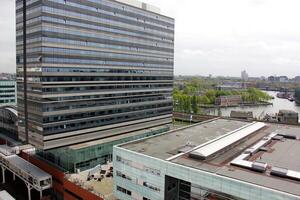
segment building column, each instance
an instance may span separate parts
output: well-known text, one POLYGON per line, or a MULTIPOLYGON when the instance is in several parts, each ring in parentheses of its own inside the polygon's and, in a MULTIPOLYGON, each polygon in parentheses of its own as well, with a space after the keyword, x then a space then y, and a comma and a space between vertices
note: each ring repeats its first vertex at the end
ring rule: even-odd
POLYGON ((32 186, 31 186, 27 183, 25 183, 27 187, 28 191, 28 200, 31 200, 31 192, 32 186))
POLYGON ((43 195, 42 190, 40 190, 40 200, 41 200, 43 195))
POLYGON ((3 167, 1 167, 2 169, 2 182, 4 185, 5 181, 5 170, 7 170, 3 167))

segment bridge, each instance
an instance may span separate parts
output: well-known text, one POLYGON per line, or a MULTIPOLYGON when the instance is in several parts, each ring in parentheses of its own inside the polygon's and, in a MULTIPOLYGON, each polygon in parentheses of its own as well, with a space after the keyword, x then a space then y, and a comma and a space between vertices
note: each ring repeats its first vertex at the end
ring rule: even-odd
POLYGON ((35 189, 40 192, 40 199, 42 199, 43 193, 42 194, 43 191, 52 187, 52 176, 45 172, 39 168, 20 157, 17 154, 19 151, 18 147, 14 147, 12 148, 5 145, 0 145, 0 164, 2 171, 2 180, 4 184, 5 182, 5 172, 6 170, 10 171, 13 175, 13 179, 14 181, 16 176, 22 180, 23 180, 27 187, 28 191, 28 199, 31 200, 31 189, 35 189))

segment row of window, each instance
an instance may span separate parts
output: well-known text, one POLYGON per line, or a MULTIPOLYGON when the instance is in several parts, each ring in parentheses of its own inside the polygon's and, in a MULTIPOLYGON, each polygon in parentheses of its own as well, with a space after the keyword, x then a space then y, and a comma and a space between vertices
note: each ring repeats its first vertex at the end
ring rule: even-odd
MULTIPOLYGON (((118 17, 114 15, 115 16, 110 16, 106 14, 104 14, 100 16, 94 16, 86 14, 82 12, 68 11, 71 9, 62 8, 64 9, 59 9, 52 7, 47 6, 43 6, 42 8, 42 12, 45 13, 55 14, 56 15, 67 16, 85 21, 86 21, 86 19, 90 20, 88 21, 105 23, 122 27, 125 27, 129 29, 138 30, 145 30, 144 27, 148 29, 149 33, 161 35, 167 34, 169 35, 173 33, 173 29, 169 28, 160 27, 159 24, 155 24, 155 26, 147 24, 143 22, 139 22, 130 20, 128 20, 125 18, 118 17)), ((31 12, 35 12, 37 11, 33 11, 31 12)), ((39 9, 36 10, 39 11, 39 9)))
MULTIPOLYGON (((143 97, 155 95, 163 95, 171 99, 172 93, 172 88, 171 90, 167 89, 169 90, 161 90, 159 91, 155 90, 135 91, 131 91, 123 92, 121 91, 117 93, 111 94, 113 93, 108 92, 105 94, 100 94, 102 95, 97 94, 93 95, 89 94, 84 94, 76 96, 56 97, 52 97, 41 99, 40 97, 30 96, 29 95, 29 100, 39 101, 43 101, 45 103, 59 102, 61 103, 65 101, 75 101, 90 100, 109 99, 116 99, 128 97, 143 97)), ((19 91, 22 91, 22 86, 19 87, 19 91)))
MULTIPOLYGON (((122 45, 118 44, 113 43, 115 42, 110 43, 106 40, 105 42, 100 42, 90 41, 85 38, 85 40, 73 40, 70 38, 65 38, 63 39, 61 38, 43 37, 43 42, 61 43, 73 45, 78 45, 86 47, 93 47, 106 48, 118 50, 125 50, 133 52, 148 53, 158 54, 163 55, 173 56, 173 50, 168 48, 152 47, 141 45, 128 44, 122 43, 122 45)), ((33 37, 32 42, 34 42, 35 38, 34 39, 33 37)), ((42 39, 36 39, 39 41, 42 39)), ((22 45, 21 41, 20 42, 22 45)))
MULTIPOLYGON (((15 103, 15 99, 5 99, 7 100, 0 99, 0 103, 15 103)), ((0 98, 1 98, 1 97, 0 96, 0 98)))
MULTIPOLYGON (((173 76, 168 77, 164 77, 156 76, 158 77, 146 76, 105 76, 93 77, 87 76, 79 77, 77 76, 67 77, 51 76, 47 77, 43 76, 45 77, 28 77, 27 79, 28 83, 33 82, 45 82, 45 84, 48 82, 62 82, 63 85, 65 81, 66 82, 73 82, 74 85, 79 83, 83 81, 85 82, 89 82, 92 84, 99 82, 107 81, 114 82, 119 82, 119 83, 131 81, 131 82, 136 81, 134 82, 147 81, 169 81, 173 80, 173 76)), ((23 77, 17 77, 18 82, 19 81, 23 81, 23 77)), ((152 88, 143 88, 146 90, 152 88)))
POLYGON ((160 100, 166 100, 166 98, 162 96, 157 96, 159 97, 153 97, 133 98, 122 99, 108 100, 103 100, 87 102, 87 101, 82 102, 78 102, 72 103, 73 102, 61 104, 43 104, 43 112, 57 111, 62 110, 67 110, 85 108, 103 106, 114 105, 127 104, 143 102, 152 102, 160 100))
POLYGON ((43 94, 63 93, 88 92, 92 92, 107 90, 126 90, 149 89, 149 88, 153 89, 168 88, 172 88, 172 84, 150 84, 132 85, 125 84, 123 85, 110 85, 94 86, 78 87, 74 87, 46 88, 31 88, 35 91, 39 91, 44 93, 43 94))
MULTIPOLYGON (((126 10, 132 13, 141 15, 141 17, 150 18, 148 19, 157 22, 155 23, 162 21, 162 20, 173 24, 174 22, 174 20, 170 18, 153 13, 142 9, 138 9, 134 7, 128 6, 126 6, 126 10)), ((103 0, 102 1, 96 0, 88 0, 99 5, 103 4, 103 5, 107 6, 106 9, 109 10, 111 10, 108 8, 115 9, 119 9, 120 11, 125 10, 125 6, 122 4, 115 2, 117 1, 103 0), (101 1, 101 4, 98 4, 100 3, 101 1)))
MULTIPOLYGON (((27 40, 27 44, 30 45, 31 43, 40 42, 49 42, 53 43, 74 45, 78 46, 91 47, 95 48, 96 47, 109 49, 116 50, 127 50, 125 51, 144 53, 153 54, 158 55, 156 54, 173 57, 173 50, 168 48, 155 47, 151 47, 143 45, 136 45, 128 43, 129 44, 122 43, 122 45, 118 44, 113 43, 115 42, 108 43, 110 42, 106 40, 101 42, 101 40, 94 41, 90 41, 85 38, 80 40, 78 39, 76 40, 71 38, 45 37, 33 37, 33 38, 29 36, 27 40)), ((22 38, 18 38, 17 41, 17 50, 22 50, 22 46, 23 42, 22 38)))
MULTIPOLYGON (((160 27, 164 28, 168 28, 171 26, 173 29, 173 23, 169 23, 165 21, 159 20, 156 19, 158 18, 148 20, 149 18, 149 14, 145 17, 141 17, 137 15, 135 15, 137 11, 138 10, 131 11, 129 15, 125 14, 129 12, 124 12, 125 8, 124 5, 121 10, 116 8, 117 7, 110 7, 113 5, 109 4, 104 5, 106 4, 102 2, 101 1, 102 5, 100 6, 90 6, 81 4, 76 3, 68 1, 65 1, 64 5, 65 4, 74 7, 82 9, 88 12, 89 13, 93 13, 89 11, 94 11, 94 15, 95 13, 100 13, 112 16, 121 16, 122 19, 127 19, 133 21, 131 20, 141 21, 150 25, 160 26, 160 27)), ((61 3, 61 0, 48 0, 54 2, 61 3)))
POLYGON ((170 74, 172 72, 166 72, 158 70, 149 70, 131 69, 123 69, 105 68, 80 68, 74 67, 70 68, 66 67, 44 67, 42 68, 38 68, 43 72, 56 72, 75 73, 116 73, 120 73, 137 74, 141 74, 160 73, 168 73, 170 74))
POLYGON ((167 57, 167 58, 156 57, 150 56, 146 56, 131 54, 123 54, 115 53, 103 52, 87 50, 66 49, 61 48, 39 47, 37 48, 32 48, 28 50, 28 53, 41 52, 44 54, 56 54, 73 56, 96 57, 99 59, 104 58, 109 60, 110 59, 119 59, 132 60, 139 61, 139 60, 146 61, 150 61, 148 62, 154 61, 158 62, 163 61, 168 61, 173 62, 172 58, 167 57))
POLYGON ((1 90, 0 88, 0 93, 15 93, 15 90, 1 90))
MULTIPOLYGON (((124 60, 116 61, 104 59, 100 60, 94 59, 72 58, 59 57, 47 56, 35 56, 33 57, 28 57, 27 60, 27 64, 31 64, 43 62, 44 63, 55 63, 64 64, 62 63, 69 64, 84 64, 105 65, 109 65, 117 67, 117 66, 134 67, 149 67, 156 68, 169 69, 173 69, 173 62, 160 62, 162 63, 156 62, 151 62, 153 63, 147 62, 141 62, 137 61, 129 62, 124 60)), ((17 59, 17 64, 23 64, 23 59, 20 55, 22 54, 18 54, 17 59)))
MULTIPOLYGON (((44 25, 43 27, 39 26, 35 28, 30 28, 27 33, 29 34, 32 33, 40 31, 57 34, 67 34, 81 37, 86 39, 89 40, 88 38, 92 39, 94 38, 95 39, 110 40, 114 42, 120 42, 120 44, 125 43, 127 44, 130 43, 133 45, 146 45, 154 47, 160 47, 173 49, 173 43, 159 42, 150 42, 146 40, 135 37, 116 36, 116 35, 100 33, 95 31, 82 31, 75 28, 71 28, 71 27, 66 28, 65 26, 61 25, 61 27, 52 25, 44 25)), ((23 33, 17 31, 17 36, 21 36, 23 33)))
POLYGON ((142 31, 133 31, 135 30, 128 31, 124 30, 120 30, 120 28, 113 28, 113 26, 107 27, 106 28, 105 24, 101 25, 100 24, 94 25, 89 23, 85 23, 73 21, 71 19, 67 18, 64 17, 64 19, 45 16, 44 16, 39 20, 43 20, 45 22, 55 23, 60 24, 64 24, 73 26, 77 26, 80 28, 87 28, 91 30, 98 31, 103 31, 112 33, 117 34, 123 34, 129 36, 135 37, 139 37, 150 40, 160 42, 160 41, 164 41, 173 43, 173 39, 172 35, 170 35, 171 39, 169 39, 163 35, 158 35, 150 34, 145 31, 141 32, 142 31))
POLYGON ((44 77, 38 78, 37 76, 36 80, 40 80, 42 82, 66 82, 85 81, 138 81, 149 80, 147 81, 153 80, 157 80, 155 81, 162 80, 173 80, 173 77, 171 76, 163 77, 165 76, 158 76, 154 77, 150 76, 124 76, 126 77, 121 76, 117 76, 99 77, 89 77, 85 76, 81 77, 62 77, 54 76, 56 77, 49 76, 51 77, 44 77))
MULTIPOLYGON (((158 191, 159 193, 160 189, 161 188, 154 186, 153 185, 143 181, 142 185, 145 187, 146 187, 152 190, 157 191, 158 191)), ((124 179, 131 181, 133 181, 133 179, 129 176, 119 171, 118 172, 117 170, 116 175, 124 179)), ((139 183, 139 181, 137 180, 134 182, 139 183)))
POLYGON ((2 94, 1 93, 0 98, 15 98, 15 94, 14 93, 12 94, 2 94))
MULTIPOLYGON (((104 118, 112 115, 115 114, 127 113, 136 111, 140 111, 150 109, 150 110, 155 109, 159 112, 159 110, 163 108, 163 112, 170 111, 170 107, 172 106, 172 102, 168 102, 170 103, 166 103, 156 104, 155 103, 148 105, 137 106, 129 105, 122 105, 122 107, 118 109, 119 108, 115 108, 113 109, 109 108, 106 110, 103 109, 105 108, 101 108, 101 110, 96 110, 92 112, 85 112, 83 113, 76 110, 74 110, 74 113, 64 114, 62 114, 58 116, 50 116, 44 117, 44 123, 59 122, 65 121, 78 119, 83 120, 83 118, 100 117, 104 118)), ((105 120, 107 119, 102 119, 105 120)))
POLYGON ((117 186, 117 191, 119 191, 129 196, 133 195, 132 194, 132 192, 131 191, 119 186, 117 186))
MULTIPOLYGON (((83 3, 87 3, 86 2, 82 2, 78 5, 85 9, 96 10, 98 13, 100 10, 109 14, 117 12, 119 14, 130 17, 131 15, 132 19, 133 19, 137 17, 141 18, 141 21, 146 20, 153 24, 159 24, 163 26, 169 26, 174 24, 174 20, 170 18, 152 13, 145 10, 140 9, 129 6, 112 1, 108 1, 102 0, 103 1, 95 0, 89 0, 94 3, 92 6, 87 6, 88 4, 83 5, 83 3), (96 4, 97 6, 94 5, 96 4)), ((17 1, 16 5, 16 9, 20 12, 23 6, 23 5, 22 1, 17 1)), ((49 0, 58 3, 69 4, 69 1, 65 0, 49 0)), ((27 6, 30 7, 30 5, 40 0, 27 0, 26 3, 27 6)))
POLYGON ((6 89, 11 88, 15 88, 15 85, 0 85, 0 88, 5 88, 6 89))
POLYGON ((130 160, 125 159, 118 155, 116 155, 116 161, 119 162, 123 163, 124 164, 138 169, 154 175, 161 176, 161 174, 160 170, 155 169, 145 166, 142 164, 137 164, 135 161, 135 164, 133 164, 134 162, 130 160), (136 167, 139 166, 139 168, 136 167))
MULTIPOLYGON (((161 115, 170 114, 171 114, 172 110, 170 109, 153 109, 149 111, 145 110, 144 110, 134 113, 128 113, 120 114, 117 116, 112 115, 108 116, 102 116, 98 118, 90 120, 86 119, 83 121, 84 119, 73 120, 75 121, 73 122, 65 123, 63 122, 56 125, 48 125, 50 126, 44 128, 43 134, 46 135, 54 134, 58 133, 71 131, 90 128, 120 123, 128 121, 137 120, 153 117, 161 115)), ((33 114, 30 118, 34 118, 33 114)))

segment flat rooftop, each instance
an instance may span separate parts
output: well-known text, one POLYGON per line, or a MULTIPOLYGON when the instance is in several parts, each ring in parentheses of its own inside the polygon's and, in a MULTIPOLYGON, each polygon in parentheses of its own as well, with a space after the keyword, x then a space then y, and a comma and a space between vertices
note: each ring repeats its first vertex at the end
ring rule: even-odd
POLYGON ((95 177, 93 178, 88 179, 90 173, 89 173, 92 169, 84 171, 74 174, 70 174, 69 178, 68 176, 69 181, 79 184, 82 187, 89 190, 94 192, 98 195, 100 196, 104 196, 106 200, 116 200, 113 194, 113 177, 106 177, 106 175, 109 171, 109 168, 112 167, 112 163, 110 163, 106 165, 101 165, 102 172, 104 172, 104 173, 100 181, 99 179, 101 176, 101 172, 99 171, 94 171, 93 176, 95 177))
POLYGON ((171 131, 156 136, 122 145, 119 147, 133 151, 181 165, 243 181, 299 196, 300 196, 300 159, 299 155, 300 149, 300 126, 269 123, 250 122, 224 119, 220 118, 171 131), (273 170, 279 168, 280 176, 274 175, 273 170), (258 171, 255 166, 259 165, 258 171), (240 160, 243 164, 239 165, 240 160))
POLYGON ((163 126, 158 126, 150 128, 140 130, 127 133, 113 136, 92 141, 69 146, 68 148, 72 149, 73 150, 77 150, 85 148, 88 148, 92 146, 99 145, 103 144, 117 141, 131 137, 138 136, 143 134, 152 132, 167 128, 171 127, 168 125, 161 125, 163 126))
POLYGON ((150 156, 162 159, 166 159, 173 156, 177 154, 180 149, 186 146, 195 147, 217 138, 227 133, 247 125, 250 124, 249 122, 226 120, 227 119, 219 119, 217 120, 213 120, 209 122, 203 123, 198 124, 173 130, 160 135, 129 143, 121 146, 122 147, 132 151, 138 152, 150 156))
POLYGON ((150 11, 155 13, 160 14, 160 12, 161 12, 159 7, 146 3, 142 2, 143 1, 133 0, 115 0, 115 1, 130 5, 131 6, 139 8, 145 10, 150 11))

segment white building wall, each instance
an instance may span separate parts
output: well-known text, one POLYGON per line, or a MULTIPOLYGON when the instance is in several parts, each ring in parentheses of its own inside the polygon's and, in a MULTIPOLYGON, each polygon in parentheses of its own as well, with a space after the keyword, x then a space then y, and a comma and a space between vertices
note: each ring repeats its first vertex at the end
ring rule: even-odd
POLYGON ((246 200, 272 200, 299 200, 300 198, 289 194, 241 181, 233 179, 207 172, 187 167, 144 155, 139 153, 134 152, 115 146, 113 151, 114 159, 114 193, 117 198, 122 200, 143 199, 143 196, 153 200, 160 200, 164 199, 165 183, 165 177, 166 175, 192 183, 208 189, 227 194, 246 200), (160 187, 160 192, 154 191, 138 184, 137 181, 129 181, 116 176, 116 171, 120 171, 138 180, 140 179, 148 181, 147 182, 160 187), (160 176, 154 175, 144 171, 143 169, 132 166, 132 163, 138 164, 144 167, 149 167, 160 171, 160 176), (135 195, 129 196, 115 190, 118 185, 131 191, 135 195), (117 155, 118 156, 125 160, 132 161, 131 165, 125 164, 116 160, 117 155))

